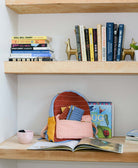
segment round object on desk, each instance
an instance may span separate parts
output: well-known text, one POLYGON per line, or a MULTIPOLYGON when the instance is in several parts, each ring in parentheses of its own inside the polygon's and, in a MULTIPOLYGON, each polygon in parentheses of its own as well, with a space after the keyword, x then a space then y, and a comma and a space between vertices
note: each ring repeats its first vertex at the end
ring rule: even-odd
POLYGON ((31 143, 31 142, 33 138, 33 131, 29 130, 19 130, 17 133, 17 137, 19 142, 23 144, 31 143))

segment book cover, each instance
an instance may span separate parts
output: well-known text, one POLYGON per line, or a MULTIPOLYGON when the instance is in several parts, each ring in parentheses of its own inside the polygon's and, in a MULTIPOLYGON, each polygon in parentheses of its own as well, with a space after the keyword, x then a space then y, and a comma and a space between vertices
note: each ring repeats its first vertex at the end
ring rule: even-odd
POLYGON ((112 102, 88 102, 89 108, 90 108, 90 112, 92 119, 92 121, 96 126, 98 130, 98 132, 97 137, 100 138, 112 138, 112 131, 113 125, 112 127, 113 122, 112 121, 113 117, 112 110, 112 102))
POLYGON ((43 44, 11 44, 11 48, 27 48, 40 47, 48 47, 47 43, 43 44))
POLYGON ((99 24, 97 26, 97 39, 98 53, 98 61, 102 61, 102 26, 103 25, 99 24))
POLYGON ((15 54, 47 54, 54 53, 52 51, 48 50, 13 50, 12 53, 15 54))
POLYGON ((106 27, 103 26, 102 29, 102 61, 106 61, 106 27))
POLYGON ((85 37, 85 41, 86 49, 86 53, 87 61, 90 61, 90 50, 89 37, 89 30, 88 29, 84 29, 85 37))
POLYGON ((94 49, 93 36, 93 29, 91 28, 89 28, 89 41, 90 45, 89 43, 90 47, 90 59, 93 63, 94 59, 94 49))
POLYGON ((40 39, 36 40, 38 39, 33 40, 29 39, 18 39, 16 40, 12 40, 12 44, 44 44, 48 42, 49 41, 43 40, 38 40, 40 39))
POLYGON ((117 56, 117 52, 118 38, 118 28, 117 24, 114 24, 114 51, 113 60, 116 61, 117 56))
POLYGON ((80 31, 80 35, 81 49, 82 61, 87 61, 86 52, 85 38, 84 31, 84 26, 83 25, 79 25, 80 31))
POLYGON ((97 40, 97 29, 93 29, 93 36, 94 50, 94 61, 98 61, 98 53, 97 40))
POLYGON ((115 60, 120 61, 121 60, 122 48, 123 38, 124 28, 124 24, 119 24, 118 38, 118 42, 117 53, 117 59, 115 60))
POLYGON ((80 42, 80 34, 79 25, 76 25, 75 28, 76 39, 77 47, 78 57, 78 61, 82 61, 81 49, 80 42))
POLYGON ((106 45, 107 49, 107 61, 113 61, 113 43, 114 43, 113 39, 114 27, 114 23, 106 23, 106 35, 107 47, 106 45))
POLYGON ((15 53, 11 53, 10 56, 12 58, 24 58, 37 57, 52 57, 52 54, 50 53, 40 53, 42 54, 38 53, 39 54, 33 53, 28 53, 24 54, 24 53, 19 54, 15 53))

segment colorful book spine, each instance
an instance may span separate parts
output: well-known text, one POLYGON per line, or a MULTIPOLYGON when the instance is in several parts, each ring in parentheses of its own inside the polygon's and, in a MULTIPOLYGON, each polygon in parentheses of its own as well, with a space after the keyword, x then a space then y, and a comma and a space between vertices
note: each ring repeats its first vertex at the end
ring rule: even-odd
POLYGON ((93 36, 94 50, 94 61, 98 61, 98 53, 97 40, 97 29, 93 29, 93 36))
POLYGON ((45 44, 11 44, 11 48, 26 48, 39 47, 47 47, 48 46, 46 42, 45 44))
POLYGON ((103 25, 99 24, 97 26, 97 39, 98 53, 98 61, 102 61, 102 26, 103 25))
POLYGON ((45 40, 38 40, 40 39, 36 40, 24 39, 18 39, 16 40, 12 40, 12 44, 44 44, 48 42, 45 40))
POLYGON ((53 56, 49 53, 45 54, 35 54, 31 53, 25 54, 15 54, 11 53, 10 58, 25 58, 38 57, 51 57, 53 56))
POLYGON ((30 39, 28 40, 39 40, 37 39, 42 40, 46 40, 50 42, 51 40, 52 42, 52 38, 51 38, 47 36, 12 36, 12 40, 20 40, 21 39, 26 40, 30 39))
POLYGON ((86 54, 86 50, 85 39, 84 30, 84 26, 82 25, 79 26, 80 30, 80 35, 81 49, 82 61, 87 61, 86 54))
POLYGON ((22 48, 17 48, 19 47, 15 48, 16 47, 12 48, 11 47, 11 52, 13 51, 17 51, 24 50, 24 51, 28 50, 26 51, 30 50, 28 51, 39 50, 47 50, 54 51, 52 50, 48 47, 30 47, 26 48, 28 47, 22 48))
POLYGON ((106 27, 102 27, 102 61, 106 61, 106 27))
POLYGON ((76 25, 75 27, 76 39, 77 47, 78 57, 78 61, 82 61, 81 49, 80 42, 80 34, 79 25, 76 25))
POLYGON ((89 30, 88 29, 84 29, 85 36, 85 40, 86 50, 87 61, 90 61, 90 50, 89 37, 89 30))
POLYGON ((118 37, 118 41, 117 54, 117 59, 115 60, 120 61, 121 60, 122 48, 123 37, 124 29, 124 24, 120 24, 119 27, 118 37))
POLYGON ((89 28, 89 41, 90 45, 89 43, 90 47, 90 59, 93 63, 94 59, 94 49, 93 36, 93 29, 91 28, 89 28))
POLYGON ((16 50, 11 52, 14 54, 50 54, 52 52, 48 50, 32 50, 34 51, 28 50, 30 51, 26 50, 28 51, 24 50, 22 50, 18 51, 20 50, 16 50))
POLYGON ((118 38, 118 29, 117 24, 114 24, 114 53, 113 60, 116 61, 117 56, 117 52, 118 38))
POLYGON ((107 40, 106 38, 107 44, 106 48, 107 46, 107 61, 113 61, 113 46, 114 42, 113 39, 114 27, 114 23, 106 23, 106 30, 107 36, 106 34, 107 40))

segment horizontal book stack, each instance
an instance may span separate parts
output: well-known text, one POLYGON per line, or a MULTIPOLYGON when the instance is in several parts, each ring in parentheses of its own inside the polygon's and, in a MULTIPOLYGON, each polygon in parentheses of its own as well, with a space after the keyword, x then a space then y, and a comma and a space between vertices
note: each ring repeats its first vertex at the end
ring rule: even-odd
POLYGON ((49 37, 45 36, 13 36, 12 39, 11 50, 11 54, 9 58, 9 61, 53 61, 53 53, 54 51, 50 48, 50 44, 49 43, 53 40, 49 37))
POLYGON ((124 24, 120 24, 118 25, 111 22, 107 22, 105 27, 100 24, 98 24, 96 28, 86 28, 82 25, 76 25, 75 28, 76 39, 78 56, 78 61, 120 61, 121 59, 122 52, 122 48, 124 29, 124 24))

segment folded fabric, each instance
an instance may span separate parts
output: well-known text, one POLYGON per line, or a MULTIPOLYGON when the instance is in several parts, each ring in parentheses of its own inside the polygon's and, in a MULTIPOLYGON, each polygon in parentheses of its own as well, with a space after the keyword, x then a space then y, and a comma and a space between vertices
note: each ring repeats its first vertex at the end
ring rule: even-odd
POLYGON ((59 119, 61 120, 65 119, 64 120, 66 119, 70 109, 69 107, 66 107, 63 112, 59 115, 59 119))
POLYGON ((81 121, 81 119, 84 113, 84 110, 72 105, 71 106, 67 116, 66 120, 72 120, 81 121))

